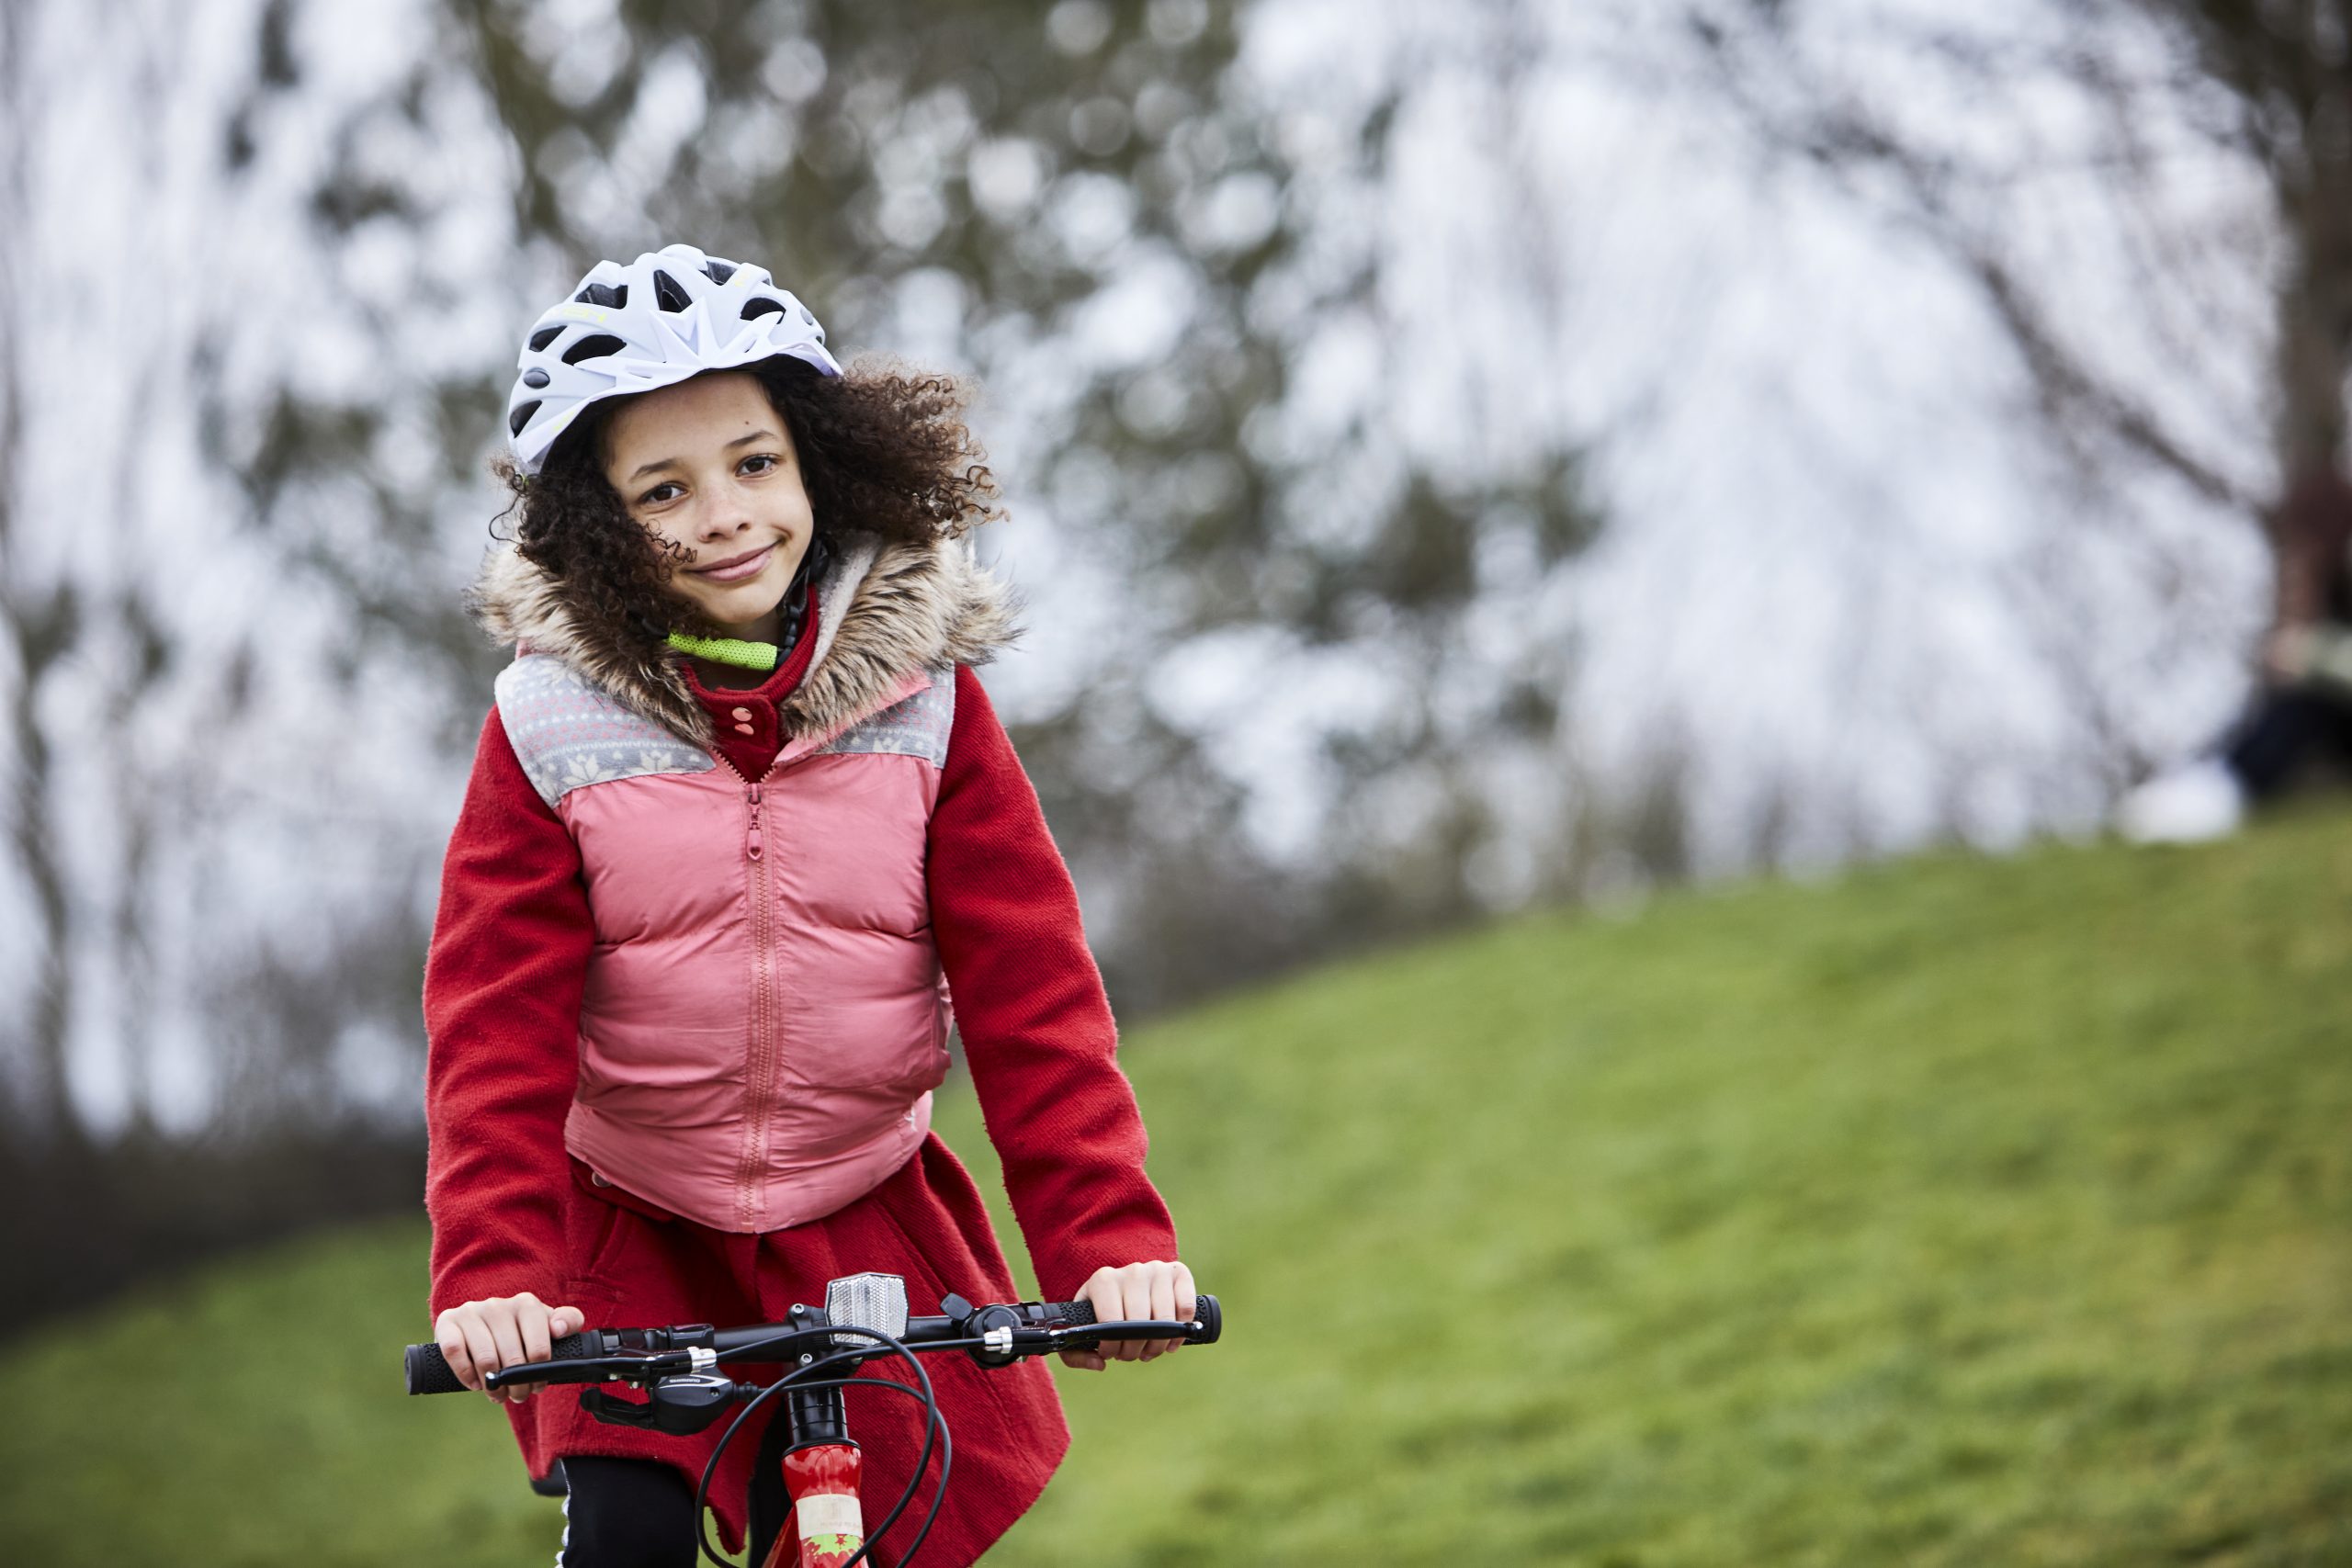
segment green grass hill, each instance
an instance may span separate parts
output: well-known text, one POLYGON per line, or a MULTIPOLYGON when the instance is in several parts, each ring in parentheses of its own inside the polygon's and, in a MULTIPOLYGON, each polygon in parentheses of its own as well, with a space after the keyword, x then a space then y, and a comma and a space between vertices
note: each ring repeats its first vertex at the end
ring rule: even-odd
MULTIPOLYGON (((2196 852, 2049 846, 2008 860, 1933 856, 1813 885, 1754 884, 1665 898, 1627 918, 1545 915, 1332 968, 1137 1031, 1126 1055, 1155 1135, 1153 1168, 1183 1224, 1188 1261, 1229 1306, 1225 1345, 1098 1376, 1060 1371, 1079 1443, 1047 1499, 990 1561, 1014 1564, 1935 1564, 2352 1563, 2352 817, 2312 815, 2196 852)), ((0 1351, 0 1562, 31 1567, 153 1560, 192 1568, 546 1562, 558 1532, 554 1506, 527 1495, 500 1422, 480 1401, 402 1398, 394 1352, 422 1332, 423 1225, 406 1222, 312 1241, 220 1267, 0 1351)), ((951 1142, 987 1167, 967 1096, 943 1111, 951 1142)))

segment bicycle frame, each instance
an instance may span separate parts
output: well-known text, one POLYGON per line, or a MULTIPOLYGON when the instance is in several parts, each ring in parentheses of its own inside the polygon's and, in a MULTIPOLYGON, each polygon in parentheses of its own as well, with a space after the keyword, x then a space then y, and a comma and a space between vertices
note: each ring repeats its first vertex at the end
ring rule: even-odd
POLYGON ((793 1449, 783 1459, 783 1472, 792 1504, 790 1530, 779 1534, 762 1568, 840 1568, 863 1546, 865 1539, 861 1495, 862 1454, 856 1444, 827 1442, 793 1449))

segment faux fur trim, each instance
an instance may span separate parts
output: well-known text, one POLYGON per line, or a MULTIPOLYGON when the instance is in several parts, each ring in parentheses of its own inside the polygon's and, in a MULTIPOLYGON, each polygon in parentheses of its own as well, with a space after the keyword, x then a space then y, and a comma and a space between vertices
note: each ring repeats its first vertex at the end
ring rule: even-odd
MULTIPOLYGON (((868 538, 836 548, 834 561, 817 584, 818 617, 810 668, 779 709, 780 727, 788 737, 838 731, 871 713, 908 672, 986 663, 1019 636, 1018 604, 1009 585, 979 563, 963 540, 877 545, 868 538)), ((510 542, 492 547, 468 598, 469 608, 492 640, 557 658, 628 708, 707 750, 715 744, 714 726, 684 677, 682 655, 667 651, 651 664, 632 655, 608 630, 577 610, 562 584, 526 559, 510 542)))
POLYGON ((468 597, 468 608, 492 641, 555 658, 628 708, 707 750, 716 737, 710 718, 695 698, 673 654, 650 661, 637 656, 606 628, 574 610, 563 584, 524 558, 511 542, 492 547, 468 597))

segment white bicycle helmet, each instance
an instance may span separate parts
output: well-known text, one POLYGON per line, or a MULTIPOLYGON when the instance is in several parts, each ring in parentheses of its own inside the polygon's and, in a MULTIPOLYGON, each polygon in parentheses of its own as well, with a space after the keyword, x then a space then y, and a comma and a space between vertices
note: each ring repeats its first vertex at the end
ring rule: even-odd
POLYGON ((515 461, 525 474, 537 474, 553 442, 584 408, 599 400, 652 390, 707 370, 742 367, 779 355, 791 355, 831 377, 842 374, 815 317, 793 294, 775 287, 766 269, 707 256, 695 247, 675 243, 623 266, 606 259, 589 271, 571 297, 542 313, 527 336, 508 404, 510 440, 515 461))

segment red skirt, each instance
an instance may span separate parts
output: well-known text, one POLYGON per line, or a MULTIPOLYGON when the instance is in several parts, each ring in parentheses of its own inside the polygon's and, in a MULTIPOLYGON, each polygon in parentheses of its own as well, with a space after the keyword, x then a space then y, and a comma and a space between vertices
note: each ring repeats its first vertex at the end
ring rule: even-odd
MULTIPOLYGON (((578 1161, 567 1206, 560 1304, 580 1307, 592 1327, 629 1327, 706 1322, 728 1327, 782 1320, 795 1303, 822 1303, 829 1280, 868 1270, 904 1276, 911 1313, 931 1315, 949 1292, 977 1302, 1015 1300, 1015 1287, 975 1184, 955 1154, 933 1134, 907 1163, 867 1195, 823 1219, 752 1235, 712 1230, 614 1189, 594 1187, 578 1161)), ((952 1481, 921 1561, 940 1568, 974 1562, 1035 1500, 1069 1447, 1069 1432, 1049 1371, 1035 1359, 991 1371, 955 1352, 923 1358, 956 1448, 952 1481)), ((694 1436, 675 1436, 596 1423, 579 1407, 575 1389, 556 1384, 508 1411, 532 1476, 544 1477, 558 1459, 571 1455, 641 1458, 673 1463, 696 1483, 726 1423, 694 1436)), ((866 1522, 871 1529, 906 1484, 922 1448, 921 1404, 878 1389, 845 1390, 851 1434, 862 1448, 866 1522)), ((741 1550, 746 1521, 745 1500, 763 1415, 731 1441, 709 1497, 729 1550, 741 1550)), ((871 1561, 891 1565, 929 1505, 937 1455, 922 1489, 871 1561)), ((876 1360, 867 1374, 906 1377, 903 1363, 876 1360)))

